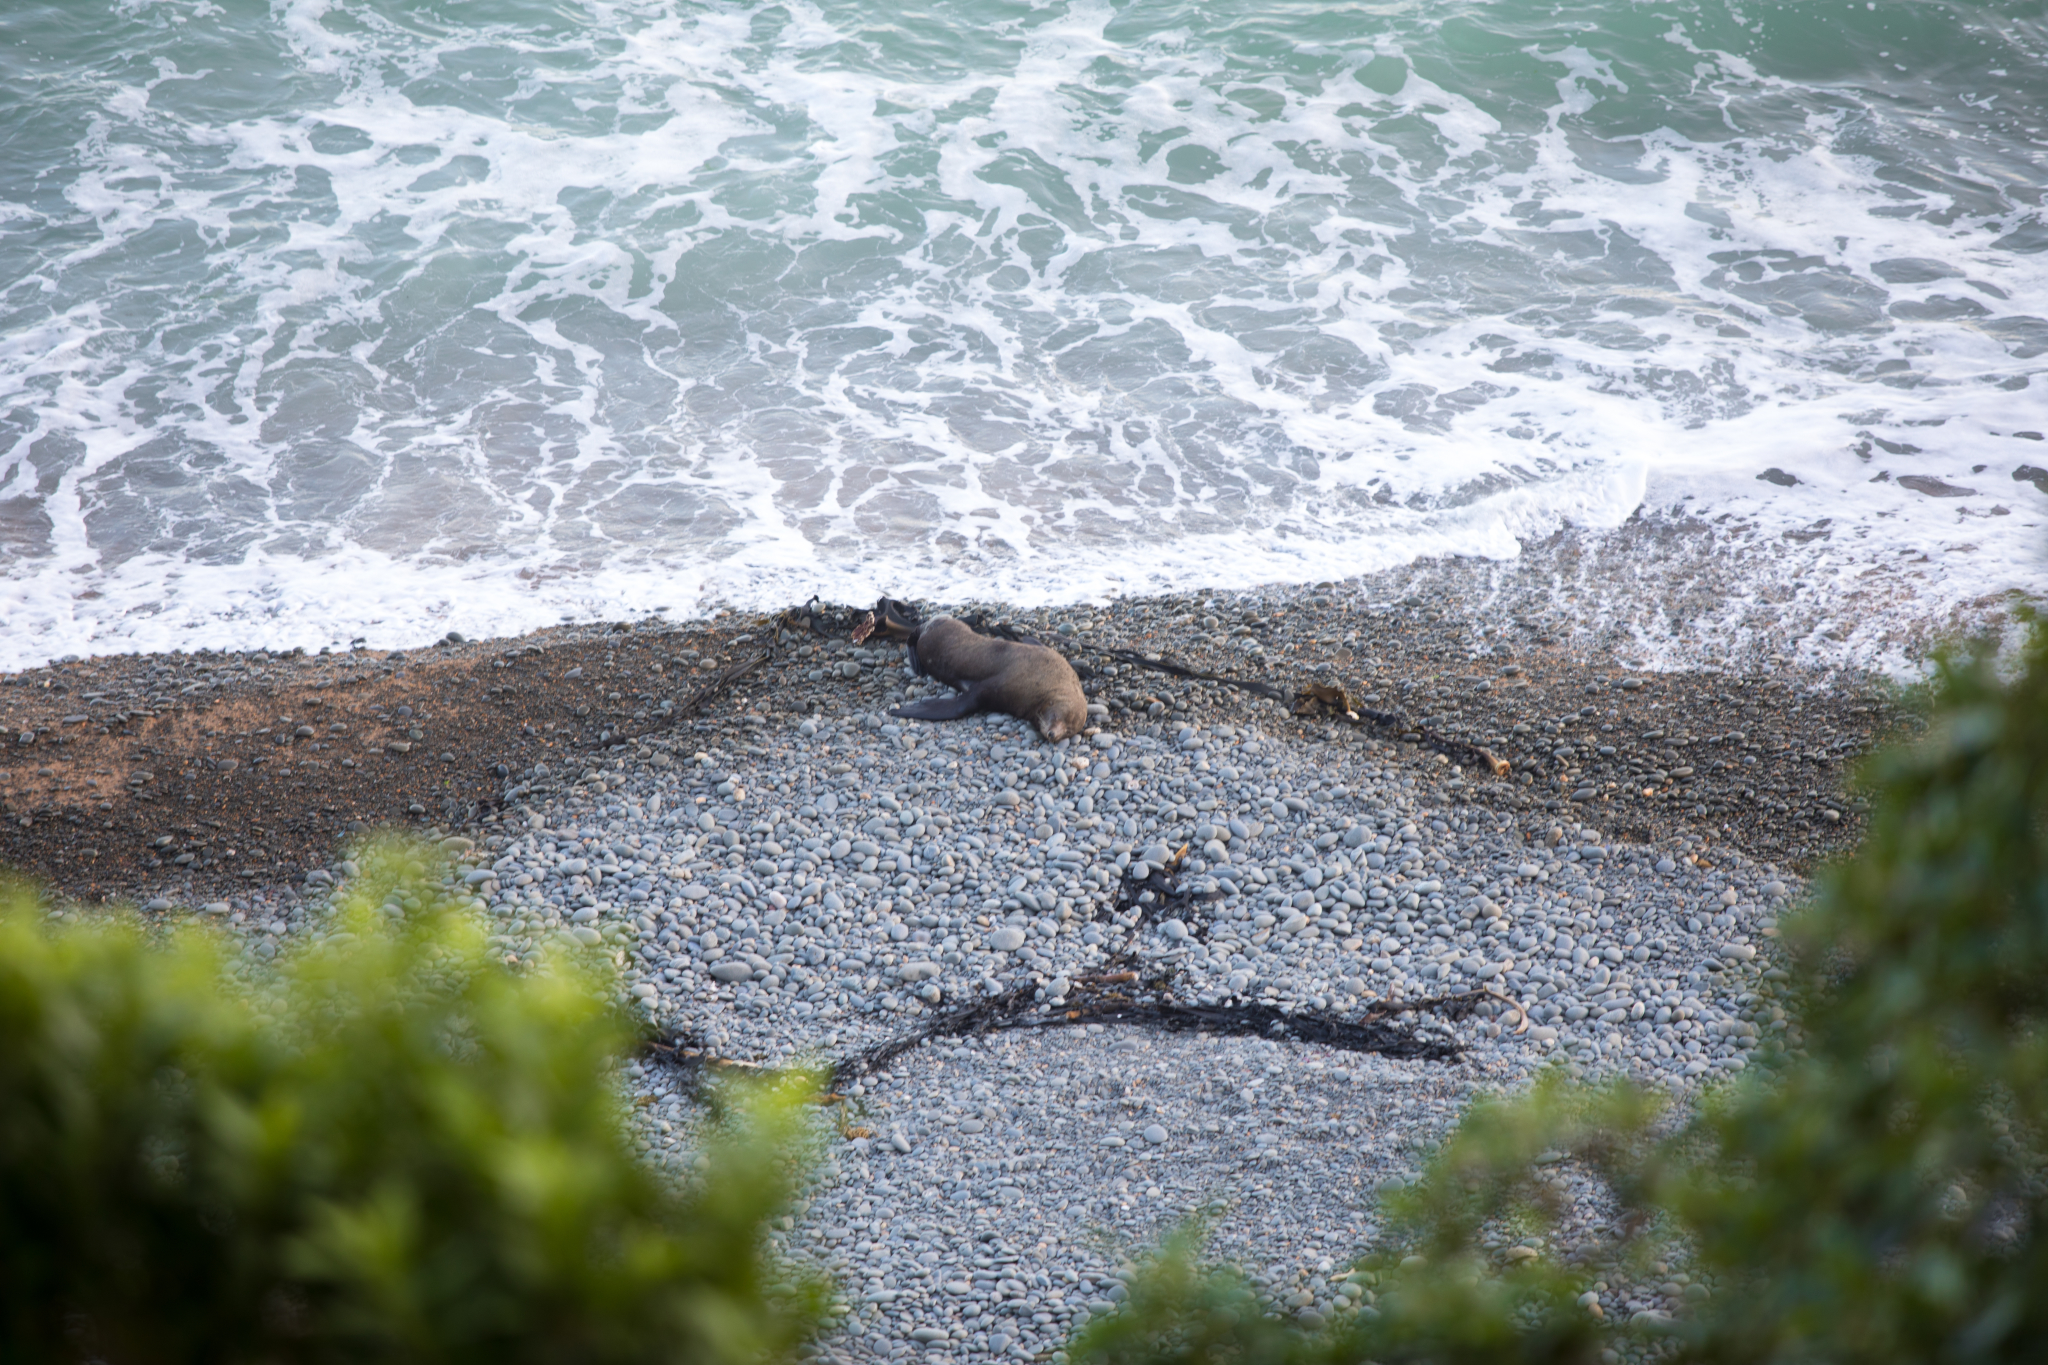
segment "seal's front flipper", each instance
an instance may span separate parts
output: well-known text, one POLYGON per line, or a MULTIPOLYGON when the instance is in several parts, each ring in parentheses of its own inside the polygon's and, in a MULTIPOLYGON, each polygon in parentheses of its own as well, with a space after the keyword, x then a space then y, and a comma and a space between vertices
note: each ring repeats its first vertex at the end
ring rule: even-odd
POLYGON ((938 721, 962 718, 980 710, 981 703, 977 688, 971 687, 952 696, 927 698, 892 709, 890 714, 899 717, 938 721))

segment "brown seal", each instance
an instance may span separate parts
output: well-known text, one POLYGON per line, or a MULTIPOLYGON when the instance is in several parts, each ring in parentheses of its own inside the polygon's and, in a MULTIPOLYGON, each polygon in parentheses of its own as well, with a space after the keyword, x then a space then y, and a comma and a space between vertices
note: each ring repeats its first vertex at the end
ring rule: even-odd
POLYGON ((938 617, 916 629, 906 643, 915 672, 960 689, 954 696, 930 698, 892 709, 892 716, 929 720, 957 719, 987 709, 1032 722, 1046 740, 1056 742, 1080 733, 1087 721, 1087 702, 1076 673, 1063 655, 1044 645, 991 638, 950 617, 938 617))

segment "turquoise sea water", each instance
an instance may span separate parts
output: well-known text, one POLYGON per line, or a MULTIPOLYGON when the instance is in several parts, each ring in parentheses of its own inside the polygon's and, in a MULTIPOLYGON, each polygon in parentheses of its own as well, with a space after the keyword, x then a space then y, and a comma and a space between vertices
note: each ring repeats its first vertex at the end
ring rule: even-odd
POLYGON ((1038 599, 1334 577, 1442 552, 1509 556, 1527 536, 1683 509, 1790 547, 1812 573, 1925 555, 1927 610, 2044 579, 2048 383, 2048 6, 1891 0, 1304 3, 709 4, 508 0, 0 0, 0 667, 76 652, 218 644, 414 643, 601 614, 891 593, 1038 599))

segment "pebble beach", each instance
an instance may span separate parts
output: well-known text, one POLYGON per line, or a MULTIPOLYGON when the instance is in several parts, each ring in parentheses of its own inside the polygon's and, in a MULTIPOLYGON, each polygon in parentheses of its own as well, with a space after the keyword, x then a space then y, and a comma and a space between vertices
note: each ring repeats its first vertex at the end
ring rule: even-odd
MULTIPOLYGON (((158 918, 197 913, 242 938, 254 963, 323 933, 354 831, 408 824, 456 856, 452 875, 514 971, 573 954, 605 962, 655 1031, 699 1057, 752 1066, 841 1065, 998 997, 1020 1002, 1019 1026, 934 1037, 842 1082, 820 1114, 821 1168, 802 1210, 775 1234, 791 1257, 829 1269, 843 1289, 838 1325, 818 1349, 835 1361, 1043 1359, 1089 1314, 1114 1311, 1132 1255, 1192 1218, 1283 1307, 1311 1322, 1370 1303, 1371 1285, 1345 1271, 1379 1227, 1381 1193, 1409 1179, 1474 1096, 1514 1090, 1551 1065, 1577 1076, 1627 1075, 1687 1099, 1799 1042, 1769 995, 1775 927, 1813 867, 1852 840, 1860 820, 1845 766, 1890 723, 1877 682, 1764 669, 1649 672, 1592 650, 1532 582, 1524 604, 1463 605, 1438 568, 1419 597, 1416 579, 1001 614, 1075 657, 1091 700, 1090 732, 1054 746, 1007 716, 934 724, 890 718, 889 706, 932 690, 891 646, 845 639, 848 614, 576 625, 514 641, 452 642, 406 655, 168 657, 74 663, 7 679, 19 733, 3 829, 74 895, 119 844, 124 895, 158 918), (1384 1019, 1438 1042, 1443 1060, 1411 1060, 1278 1035, 1061 1022, 1064 1011, 1113 991, 1316 1020, 1384 1019), (1246 679, 1330 685, 1402 719, 1379 726, 1159 670, 1158 663, 1246 679), (149 749, 153 775, 120 807, 81 776, 108 744, 149 749), (254 874, 222 827, 230 813, 248 828, 301 834, 305 855, 272 837, 254 874), (1158 870, 1181 892, 1169 907, 1130 903, 1121 891, 1158 870), (39 727, 25 701, 76 706, 87 674, 99 709, 39 727), (1407 1010, 1405 1003, 1476 993, 1476 1008, 1407 1010), (1452 760, 1474 745, 1504 757, 1505 773, 1452 760)), ((1585 1197, 1560 1235, 1611 1318, 1677 1312, 1702 1290, 1676 1268, 1629 1283, 1599 1265, 1600 1201, 1585 1197)), ((646 1152, 685 1165, 702 1115, 695 1072, 651 1052, 627 1068, 646 1152)))
MULTIPOLYGON (((1376 1194, 1405 1179, 1474 1093, 1511 1086, 1552 1060, 1582 1073, 1620 1071, 1675 1088, 1743 1069, 1758 1048, 1782 1037, 1783 1017, 1758 994, 1776 914, 1798 882, 1736 854, 1703 864, 1694 845, 1622 847, 1581 823, 1531 841, 1420 765, 1355 750, 1301 754, 1253 729, 1186 724, 1158 737, 1098 735, 1071 753, 1034 744, 1006 719, 910 729, 873 713, 834 727, 803 720, 757 755, 695 752, 676 770, 626 771, 544 810, 487 865, 510 952, 528 951, 530 932, 622 943, 636 993, 722 1055, 780 1064, 840 1055, 889 1038, 924 1013, 1030 981, 1055 1011, 1132 928, 1093 914, 1131 863, 1164 860, 1184 841, 1196 887, 1221 893, 1207 921, 1141 927, 1135 953, 1144 974, 1172 973, 1177 993, 1205 1004, 1247 999, 1342 1016, 1371 1003, 1490 984, 1528 1006, 1529 1026, 1500 1006, 1457 1029, 1466 1054, 1456 1065, 1401 1061, 1267 1039, 1169 1035, 1101 1026, 932 1044, 848 1088, 846 1140, 792 1240, 840 1274, 852 1297, 841 1357, 890 1358, 906 1344, 969 1358, 1040 1355, 1119 1297, 1121 1257, 1188 1217, 1213 1219, 1213 1251, 1250 1268, 1294 1311, 1329 1315, 1366 1293, 1336 1272, 1374 1232, 1376 1194)), ((691 1109, 661 1065, 637 1077, 658 1116, 650 1144, 685 1143, 691 1109)))

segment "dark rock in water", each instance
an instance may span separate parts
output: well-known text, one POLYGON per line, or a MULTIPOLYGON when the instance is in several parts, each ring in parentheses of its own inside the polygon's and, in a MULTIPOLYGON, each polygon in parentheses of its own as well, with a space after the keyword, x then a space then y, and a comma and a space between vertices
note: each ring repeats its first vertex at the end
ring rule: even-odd
POLYGON ((1910 284, 1929 283, 1944 279, 1961 277, 1963 272, 1950 264, 1930 258, 1904 257, 1875 262, 1871 270, 1886 284, 1910 284))
POLYGON ((2013 471, 2012 478, 2016 481, 2031 483, 2040 491, 2048 495, 2048 470, 2026 465, 2022 465, 2013 471))
POLYGON ((1798 486, 1801 482, 1797 477, 1773 466, 1755 477, 1760 481, 1764 481, 1783 487, 1791 487, 1798 486))
POLYGON ((1897 478, 1898 485, 1931 497, 1952 498, 1977 496, 1976 490, 1953 485, 1935 477, 1923 475, 1907 475, 1897 478))

